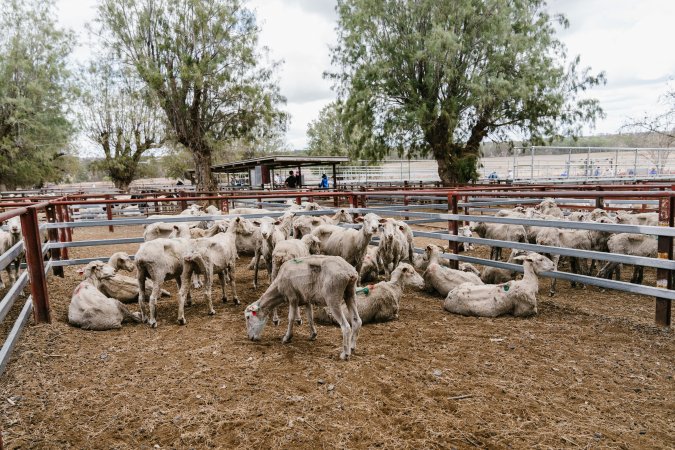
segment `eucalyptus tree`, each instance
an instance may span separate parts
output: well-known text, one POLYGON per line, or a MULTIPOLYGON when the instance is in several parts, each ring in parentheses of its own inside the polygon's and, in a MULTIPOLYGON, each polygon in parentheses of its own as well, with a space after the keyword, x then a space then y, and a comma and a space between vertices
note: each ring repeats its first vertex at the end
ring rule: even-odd
POLYGON ((578 56, 567 63, 566 47, 556 37, 556 24, 567 26, 565 17, 548 15, 544 0, 338 0, 338 43, 332 50, 333 64, 340 69, 327 75, 334 80, 340 99, 344 102, 343 117, 346 134, 363 156, 372 159, 381 158, 393 149, 406 150, 409 155, 431 155, 437 160, 439 176, 445 185, 466 182, 475 178, 480 145, 485 139, 508 140, 518 136, 536 144, 559 136, 578 133, 582 125, 593 121, 603 114, 598 101, 580 96, 583 91, 604 82, 604 74, 592 75, 589 69, 580 69, 578 56))
POLYGON ((38 0, 17 1, 7 0, 0 10, 0 109, 0 186, 7 188, 42 185, 45 181, 56 181, 62 178, 64 165, 60 157, 66 155, 74 129, 67 117, 73 93, 66 61, 74 45, 73 34, 56 27, 54 1, 38 0))
POLYGON ((196 171, 197 187, 201 190, 216 190, 210 169, 214 148, 222 143, 243 137, 261 128, 285 128, 287 115, 278 108, 286 100, 281 96, 274 76, 276 63, 266 62, 264 51, 258 51, 259 30, 254 14, 238 0, 101 0, 98 17, 109 45, 129 64, 157 98, 160 107, 163 111, 173 139, 192 153, 196 171))

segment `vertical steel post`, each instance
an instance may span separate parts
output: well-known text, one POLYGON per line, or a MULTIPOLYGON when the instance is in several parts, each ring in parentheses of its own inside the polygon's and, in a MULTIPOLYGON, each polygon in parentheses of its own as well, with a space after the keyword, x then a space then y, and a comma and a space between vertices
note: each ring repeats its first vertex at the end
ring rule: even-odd
MULTIPOLYGON (((106 211, 107 219, 108 221, 112 221, 113 217, 112 212, 112 204, 110 203, 106 203, 106 211)), ((109 200, 113 197, 107 193, 104 197, 107 200, 109 200)), ((109 232, 114 232, 114 227, 113 225, 109 225, 109 232)))
POLYGON ((29 206, 27 212, 21 216, 21 224, 26 258, 29 276, 31 293, 33 304, 33 310, 35 323, 51 323, 50 311, 48 293, 46 279, 43 262, 42 249, 38 225, 38 218, 37 209, 33 206, 29 206))
POLYGON ((638 150, 639 149, 635 148, 634 165, 634 181, 638 180, 637 179, 637 164, 638 154, 638 150))
MULTIPOLYGON (((56 223, 56 210, 54 205, 48 205, 46 208, 46 212, 48 223, 56 223)), ((59 229, 49 228, 48 233, 49 243, 59 243, 59 229)), ((61 249, 56 248, 50 250, 50 258, 55 261, 61 260, 61 249)), ((62 266, 53 268, 53 274, 62 278, 64 278, 64 271, 62 266)))
MULTIPOLYGON (((671 323, 671 299, 655 298, 655 322, 658 327, 670 327, 671 323)), ((673 238, 669 236, 659 236, 658 241, 658 255, 660 259, 673 259, 673 238)), ((658 268, 657 271, 657 287, 662 288, 673 289, 673 275, 670 270, 658 268)), ((674 225, 675 219, 675 196, 670 195, 668 204, 669 214, 668 222, 671 229, 674 225)))
MULTIPOLYGON (((56 208, 56 216, 59 223, 64 223, 64 211, 65 205, 58 205, 56 208)), ((67 229, 65 228, 58 228, 59 236, 59 242, 68 242, 67 229)), ((64 259, 69 259, 68 248, 63 248, 61 251, 61 257, 64 259)))
POLYGON ((531 172, 530 181, 532 182, 534 179, 534 148, 535 147, 531 146, 531 172))
MULTIPOLYGON (((404 195, 403 198, 403 202, 404 206, 408 206, 409 204, 409 200, 407 195, 404 195)), ((404 219, 405 221, 409 220, 409 216, 405 216, 404 219)), ((405 210, 408 211, 408 209, 405 210)))
MULTIPOLYGON (((456 192, 448 192, 448 214, 458 214, 458 197, 456 192)), ((449 233, 457 237, 459 228, 457 220, 448 220, 448 229, 449 233)), ((449 249, 453 254, 458 255, 459 251, 459 246, 457 241, 449 241, 449 249)), ((449 262, 452 269, 458 269, 459 263, 457 260, 453 260, 449 262)))

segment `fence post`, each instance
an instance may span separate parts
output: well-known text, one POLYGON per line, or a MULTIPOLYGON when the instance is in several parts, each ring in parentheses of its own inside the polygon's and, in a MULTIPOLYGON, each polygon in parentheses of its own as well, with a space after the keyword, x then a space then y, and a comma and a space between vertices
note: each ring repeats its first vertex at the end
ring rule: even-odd
MULTIPOLYGON (((47 219, 49 223, 56 223, 56 215, 55 206, 50 204, 46 207, 46 211, 47 219)), ((48 231, 48 236, 49 242, 58 243, 59 241, 59 229, 50 228, 48 231)), ((50 258, 55 261, 61 260, 61 249, 56 248, 50 250, 50 258)), ((53 268, 53 274, 62 278, 64 278, 64 271, 62 266, 53 268)))
MULTIPOLYGON (((112 204, 110 203, 106 203, 106 210, 107 220, 112 221, 113 218, 112 213, 112 204)), ((104 197, 107 200, 109 200, 113 197, 107 193, 104 197)), ((113 225, 109 225, 109 232, 114 232, 114 227, 113 225)))
POLYGON ((50 311, 48 293, 44 269, 41 242, 39 233, 37 209, 33 206, 29 206, 26 213, 21 216, 21 222, 24 245, 29 277, 35 323, 51 323, 50 311))
MULTIPOLYGON (((66 205, 56 205, 56 215, 58 222, 63 223, 65 218, 63 211, 66 205)), ((59 238, 59 242, 68 242, 67 228, 58 228, 59 238)), ((62 259, 69 259, 68 247, 61 249, 61 255, 62 259)))
MULTIPOLYGON (((658 327, 670 327, 671 323, 671 299, 655 298, 655 322, 658 327)), ((670 236, 659 236, 658 241, 658 258, 673 260, 673 238, 670 236)), ((673 289, 673 275, 669 269, 659 269, 657 271, 657 287, 671 289, 673 289)), ((675 220, 675 197, 671 193, 668 205, 669 213, 668 222, 671 229, 674 225, 675 220)))
MULTIPOLYGON (((182 211, 186 210, 187 208, 187 200, 180 200, 180 206, 182 211)), ((186 197, 186 195, 185 191, 181 191, 183 190, 179 191, 179 196, 182 198, 186 197)))
MULTIPOLYGON (((458 214, 458 200, 456 192, 448 192, 448 214, 458 214)), ((457 220, 448 220, 448 230, 451 235, 457 236, 459 227, 457 220)), ((458 255, 459 251, 459 246, 457 241, 449 241, 449 249, 453 254, 458 255)), ((450 267, 453 269, 458 269, 459 263, 457 260, 450 260, 450 267)))
MULTIPOLYGON (((64 211, 64 218, 67 223, 71 223, 70 209, 70 205, 63 205, 64 211)), ((73 229, 69 227, 70 228, 66 228, 67 240, 68 242, 72 242, 72 239, 73 229)))
MULTIPOLYGON (((403 198, 403 202, 404 206, 408 206, 409 204, 409 200, 407 195, 404 195, 403 198)), ((404 219, 406 221, 410 220, 409 219, 409 216, 405 216, 404 219)), ((408 209, 405 210, 408 211, 408 209)))

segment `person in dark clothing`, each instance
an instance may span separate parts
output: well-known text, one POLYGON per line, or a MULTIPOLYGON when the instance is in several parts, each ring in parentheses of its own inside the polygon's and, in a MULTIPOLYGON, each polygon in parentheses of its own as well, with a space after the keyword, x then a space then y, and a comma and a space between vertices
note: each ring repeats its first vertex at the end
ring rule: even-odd
POLYGON ((296 183, 296 187, 301 187, 302 185, 300 172, 298 171, 295 172, 296 183))
POLYGON ((287 188, 295 188, 297 184, 297 180, 295 176, 293 171, 289 171, 289 175, 285 181, 285 184, 287 188))

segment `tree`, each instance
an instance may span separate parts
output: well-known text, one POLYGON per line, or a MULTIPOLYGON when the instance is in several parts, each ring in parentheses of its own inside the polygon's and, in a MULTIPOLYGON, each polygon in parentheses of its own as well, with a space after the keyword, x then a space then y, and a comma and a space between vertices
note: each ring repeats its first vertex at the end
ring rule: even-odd
POLYGON ((308 144, 308 155, 314 155, 352 156, 349 150, 348 142, 342 122, 339 109, 340 105, 336 102, 332 102, 323 108, 320 112, 318 118, 310 123, 307 130, 308 144))
POLYGON ((131 73, 119 66, 111 55, 99 56, 97 62, 90 65, 82 79, 82 104, 81 123, 89 139, 100 147, 104 154, 104 159, 99 162, 98 167, 106 172, 117 188, 126 192, 131 182, 138 177, 139 164, 143 155, 150 150, 161 146, 164 141, 164 128, 160 111, 149 89, 131 73))
POLYGON ((259 31, 253 13, 242 6, 240 0, 102 0, 99 10, 101 23, 110 45, 128 62, 156 96, 176 141, 191 152, 194 160, 198 189, 212 191, 217 188, 210 171, 214 146, 248 135, 254 130, 262 128, 284 128, 288 116, 277 108, 285 100, 280 94, 273 76, 276 65, 263 66, 263 56, 256 49, 259 31))
MULTIPOLYGON (((665 107, 664 112, 655 115, 651 114, 646 114, 642 117, 637 119, 632 119, 622 127, 622 130, 633 132, 646 133, 650 142, 650 146, 663 147, 671 147, 675 145, 675 88, 670 88, 660 99, 665 107)), ((671 153, 670 149, 666 151, 660 150, 649 150, 644 153, 648 160, 658 168, 658 173, 663 173, 671 153)))
POLYGON ((63 176, 58 159, 66 155, 73 129, 67 118, 68 106, 68 94, 72 92, 66 62, 74 42, 72 34, 56 28, 53 1, 31 0, 20 2, 12 0, 4 3, 0 16, 0 29, 4 30, 0 38, 0 184, 6 188, 14 188, 22 186, 40 186, 47 181, 57 181, 63 176))
MULTIPOLYGON (((480 145, 485 139, 507 140, 520 133, 533 144, 561 135, 578 133, 583 122, 593 122, 602 112, 596 99, 578 99, 579 93, 604 81, 604 74, 591 75, 589 69, 580 70, 578 57, 564 68, 565 47, 555 36, 555 23, 545 10, 544 0, 463 0, 449 1, 427 0, 338 0, 338 45, 332 49, 333 62, 342 72, 328 74, 334 81, 344 105, 343 117, 347 135, 362 155, 369 158, 380 158, 393 148, 406 149, 410 155, 431 153, 438 163, 439 176, 445 185, 466 182, 477 177, 476 169, 480 145)), ((568 25, 563 17, 558 17, 558 24, 568 25)))

